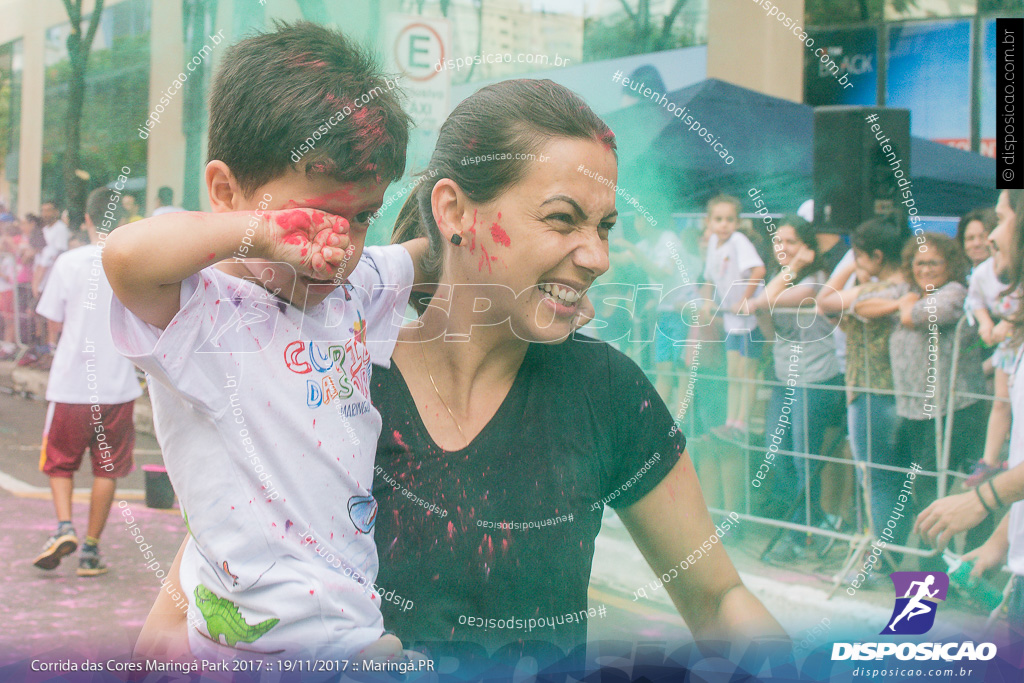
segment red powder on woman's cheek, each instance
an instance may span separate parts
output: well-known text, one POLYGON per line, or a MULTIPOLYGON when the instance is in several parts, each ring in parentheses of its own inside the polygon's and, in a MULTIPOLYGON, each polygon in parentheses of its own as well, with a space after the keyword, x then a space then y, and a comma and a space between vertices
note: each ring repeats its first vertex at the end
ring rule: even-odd
MULTIPOLYGON (((501 227, 498 222, 494 222, 490 229, 491 235, 494 242, 503 246, 508 247, 512 244, 509 236, 501 227)), ((500 221, 501 215, 499 211, 498 218, 500 221)))

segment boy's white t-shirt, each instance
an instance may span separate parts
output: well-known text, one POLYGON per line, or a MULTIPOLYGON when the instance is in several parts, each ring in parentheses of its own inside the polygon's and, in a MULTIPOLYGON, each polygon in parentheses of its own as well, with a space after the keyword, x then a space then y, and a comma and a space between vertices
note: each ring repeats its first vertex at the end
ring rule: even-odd
POLYGON ((102 247, 97 244, 90 244, 60 254, 51 269, 47 287, 43 291, 35 312, 50 320, 64 324, 49 374, 46 395, 48 401, 69 404, 118 404, 133 401, 143 393, 132 363, 116 351, 109 326, 112 291, 102 267, 102 247))
MULTIPOLYGON (((741 301, 748 284, 747 279, 752 268, 765 266, 753 245, 747 237, 737 230, 720 246, 717 234, 712 234, 708 243, 705 265, 704 277, 716 286, 714 297, 719 304, 719 309, 722 314, 725 332, 753 330, 757 325, 756 317, 752 315, 738 315, 725 311, 734 307, 741 301)), ((763 282, 756 289, 753 296, 757 295, 763 288, 763 282)))
POLYGON ((207 267, 181 284, 181 309, 164 330, 148 325, 115 301, 111 322, 118 348, 149 373, 156 431, 190 534, 181 565, 180 580, 189 602, 190 642, 193 653, 214 660, 238 655, 237 649, 282 656, 322 653, 343 656, 354 653, 381 637, 383 630, 376 580, 377 556, 372 534, 377 502, 372 498, 373 464, 382 419, 369 398, 371 362, 388 365, 413 280, 413 263, 404 247, 368 247, 348 282, 322 303, 304 312, 271 295, 258 285, 207 267))

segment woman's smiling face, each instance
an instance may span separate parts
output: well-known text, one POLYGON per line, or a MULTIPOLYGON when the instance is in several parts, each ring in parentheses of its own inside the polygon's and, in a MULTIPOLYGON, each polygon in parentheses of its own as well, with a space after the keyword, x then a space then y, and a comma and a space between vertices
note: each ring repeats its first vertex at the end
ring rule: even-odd
POLYGON ((478 296, 490 299, 490 308, 475 305, 473 310, 486 311, 474 317, 474 324, 509 324, 514 335, 526 341, 546 342, 562 340, 573 331, 572 320, 579 311, 579 300, 596 278, 609 268, 608 235, 616 219, 614 184, 618 176, 615 154, 596 140, 557 138, 548 141, 529 164, 524 177, 491 202, 480 204, 469 202, 458 227, 463 239, 461 246, 448 249, 446 269, 456 284, 498 285, 502 287, 480 287, 478 296))

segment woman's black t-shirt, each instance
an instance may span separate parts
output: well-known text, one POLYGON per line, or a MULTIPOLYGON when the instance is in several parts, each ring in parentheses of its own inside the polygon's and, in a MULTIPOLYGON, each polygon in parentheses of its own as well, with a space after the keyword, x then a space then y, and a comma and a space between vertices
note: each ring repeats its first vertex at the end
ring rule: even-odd
POLYGON ((382 602, 384 625, 405 641, 467 641, 491 647, 522 641, 546 641, 567 650, 586 641, 587 595, 595 543, 601 524, 603 501, 615 508, 631 505, 651 491, 675 465, 686 443, 650 382, 631 360, 605 343, 577 338, 558 345, 532 344, 508 394, 495 415, 466 449, 444 452, 429 437, 398 367, 374 367, 371 396, 384 421, 377 451, 373 491, 379 506, 375 535, 380 564, 377 586, 403 599, 382 602))

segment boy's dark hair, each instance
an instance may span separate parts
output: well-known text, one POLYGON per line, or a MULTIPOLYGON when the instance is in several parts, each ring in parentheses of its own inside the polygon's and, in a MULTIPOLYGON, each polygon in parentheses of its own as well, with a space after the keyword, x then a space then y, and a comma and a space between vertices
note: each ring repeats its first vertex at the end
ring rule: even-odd
POLYGON ((168 186, 163 186, 158 189, 157 196, 158 199, 163 206, 170 206, 173 202, 173 189, 168 186))
POLYGON ((870 255, 876 250, 881 252, 884 263, 890 266, 897 266, 901 264, 903 247, 910 235, 909 229, 900 227, 890 215, 871 219, 859 225, 851 235, 851 243, 853 247, 870 255))
POLYGON ((100 187, 93 190, 89 195, 86 202, 85 212, 99 232, 109 232, 123 223, 127 218, 127 211, 123 208, 119 194, 107 187, 100 187))
POLYGON ((321 173, 342 182, 368 179, 393 180, 404 175, 410 120, 399 104, 394 82, 385 78, 369 54, 340 33, 310 22, 287 23, 275 22, 274 31, 247 38, 229 48, 211 87, 208 160, 221 160, 229 167, 247 196, 291 167, 308 174, 321 173))

